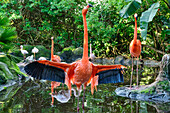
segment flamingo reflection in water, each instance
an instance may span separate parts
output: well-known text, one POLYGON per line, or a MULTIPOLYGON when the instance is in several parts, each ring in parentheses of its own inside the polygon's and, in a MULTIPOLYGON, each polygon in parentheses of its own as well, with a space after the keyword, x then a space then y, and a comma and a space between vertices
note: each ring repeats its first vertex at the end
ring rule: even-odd
MULTIPOLYGON (((56 98, 59 102, 63 103, 67 103, 70 99, 71 95, 70 94, 70 90, 60 90, 57 94, 57 92, 51 94, 52 97, 56 98)), ((74 92, 74 96, 77 97, 78 97, 78 94, 76 94, 76 89, 74 88, 70 89, 74 92)), ((82 91, 81 89, 80 92, 82 91)))

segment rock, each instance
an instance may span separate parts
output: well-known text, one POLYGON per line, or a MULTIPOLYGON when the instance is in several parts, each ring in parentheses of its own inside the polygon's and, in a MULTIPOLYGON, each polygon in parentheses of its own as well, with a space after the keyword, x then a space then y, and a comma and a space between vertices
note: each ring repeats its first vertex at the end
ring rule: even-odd
POLYGON ((131 64, 132 66, 132 60, 131 59, 127 59, 124 61, 124 65, 130 66, 131 64))
POLYGON ((82 56, 83 54, 83 48, 81 47, 79 47, 73 50, 74 55, 80 56, 78 55, 82 56))
POLYGON ((165 54, 162 59, 160 67, 160 71, 163 71, 164 73, 165 74, 161 75, 169 80, 170 80, 170 54, 165 54))
POLYGON ((152 67, 156 67, 160 66, 160 63, 162 63, 155 60, 143 60, 145 66, 152 67))
POLYGON ((114 61, 114 64, 119 64, 124 65, 124 60, 125 60, 123 56, 117 56, 114 61))
POLYGON ((113 65, 114 59, 103 58, 102 63, 104 65, 113 65))
POLYGON ((24 67, 28 64, 26 63, 21 62, 16 65, 20 68, 20 70, 21 72, 26 73, 24 69, 24 67))
POLYGON ((142 92, 139 93, 138 90, 130 89, 127 87, 120 87, 115 90, 116 94, 123 97, 127 97, 132 99, 146 101, 163 102, 170 102, 170 95, 169 97, 168 93, 163 92, 165 93, 151 94, 140 93, 142 92))
POLYGON ((102 58, 95 58, 94 63, 97 64, 103 64, 103 62, 102 58))
POLYGON ((69 46, 71 47, 64 48, 60 54, 59 56, 61 57, 61 61, 64 62, 71 63, 75 61, 80 58, 82 58, 83 50, 83 48, 81 47, 74 49, 74 47, 73 46, 69 46))
MULTIPOLYGON (((134 86, 132 89, 127 88, 130 86, 126 87, 120 87, 115 90, 116 94, 120 96, 126 97, 134 99, 146 101, 163 102, 170 102, 170 84, 169 80, 170 76, 170 54, 167 54, 163 56, 160 67, 160 71, 158 77, 157 76, 156 81, 149 85, 143 86, 141 86, 137 89, 136 90, 134 86)), ((148 61, 152 64, 153 64, 153 61, 148 61)), ((155 61, 154 62, 155 64, 155 61)))
POLYGON ((73 58, 72 58, 74 54, 72 51, 73 50, 65 50, 67 51, 63 51, 62 54, 59 55, 61 59, 62 62, 66 62, 69 63, 73 62, 73 58))

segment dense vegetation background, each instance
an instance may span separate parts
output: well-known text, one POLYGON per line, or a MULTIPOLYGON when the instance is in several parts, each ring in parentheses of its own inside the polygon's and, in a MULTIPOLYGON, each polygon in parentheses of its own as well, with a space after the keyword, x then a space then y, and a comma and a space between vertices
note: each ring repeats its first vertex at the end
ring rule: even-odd
MULTIPOLYGON (((55 36, 55 51, 61 51, 62 49, 71 45, 75 47, 79 47, 82 46, 83 38, 83 21, 81 11, 84 6, 88 3, 84 0, 4 0, 0 2, 0 6, 1 16, 7 16, 10 20, 10 25, 16 28, 17 34, 17 38, 11 42, 17 47, 27 44, 34 45, 43 45, 47 48, 50 48, 50 44, 51 42, 50 37, 55 36)), ((126 1, 135 1, 133 0, 100 0, 97 2, 90 2, 94 7, 90 9, 87 15, 88 28, 89 34, 89 43, 92 43, 92 47, 96 56, 103 57, 114 57, 119 54, 130 57, 129 50, 129 46, 130 42, 133 38, 134 28, 134 19, 133 14, 126 18, 120 17, 120 10, 129 3, 126 1)), ((143 45, 141 58, 149 58, 153 59, 160 60, 164 53, 169 53, 170 47, 170 39, 168 38, 169 30, 169 19, 170 15, 168 12, 170 6, 169 5, 168 0, 159 0, 160 5, 159 10, 156 14, 152 22, 151 21, 148 25, 147 37, 145 41, 142 37, 141 39, 140 26, 140 19, 138 19, 138 39, 140 39, 143 45)), ((140 18, 142 12, 146 10, 154 3, 158 2, 158 0, 146 1, 148 0, 143 0, 139 8, 135 11, 140 18)))

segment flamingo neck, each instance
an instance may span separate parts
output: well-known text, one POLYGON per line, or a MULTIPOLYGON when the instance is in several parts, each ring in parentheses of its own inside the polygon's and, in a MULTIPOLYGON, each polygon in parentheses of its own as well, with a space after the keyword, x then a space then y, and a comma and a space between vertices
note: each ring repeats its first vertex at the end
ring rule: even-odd
MULTIPOLYGON (((80 94, 76 94, 76 90, 74 88, 70 89, 73 90, 75 98, 76 97, 80 96, 78 95, 80 94)), ((81 94, 81 89, 80 92, 81 94)))
POLYGON ((88 60, 88 36, 87 27, 86 16, 87 15, 83 14, 83 18, 84 28, 84 38, 83 51, 83 58, 81 59, 85 59, 88 60))
POLYGON ((51 50, 51 61, 53 57, 53 53, 54 43, 52 38, 51 50))
POLYGON ((90 54, 92 54, 92 50, 91 45, 90 43, 90 54))
POLYGON ((135 24, 134 37, 134 42, 137 42, 137 21, 135 17, 135 24))

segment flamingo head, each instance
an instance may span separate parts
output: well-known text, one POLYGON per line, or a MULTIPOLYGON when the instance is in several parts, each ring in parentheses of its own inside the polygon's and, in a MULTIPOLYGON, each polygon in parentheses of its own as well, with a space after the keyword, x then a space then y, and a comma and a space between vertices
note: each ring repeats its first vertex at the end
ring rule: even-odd
POLYGON ((88 4, 84 9, 83 7, 82 14, 85 15, 86 15, 87 12, 89 7, 94 7, 90 4, 88 4))
POLYGON ((138 19, 137 18, 137 13, 135 13, 134 16, 134 18, 138 19))
POLYGON ((51 40, 55 39, 53 38, 55 37, 51 37, 51 40))

